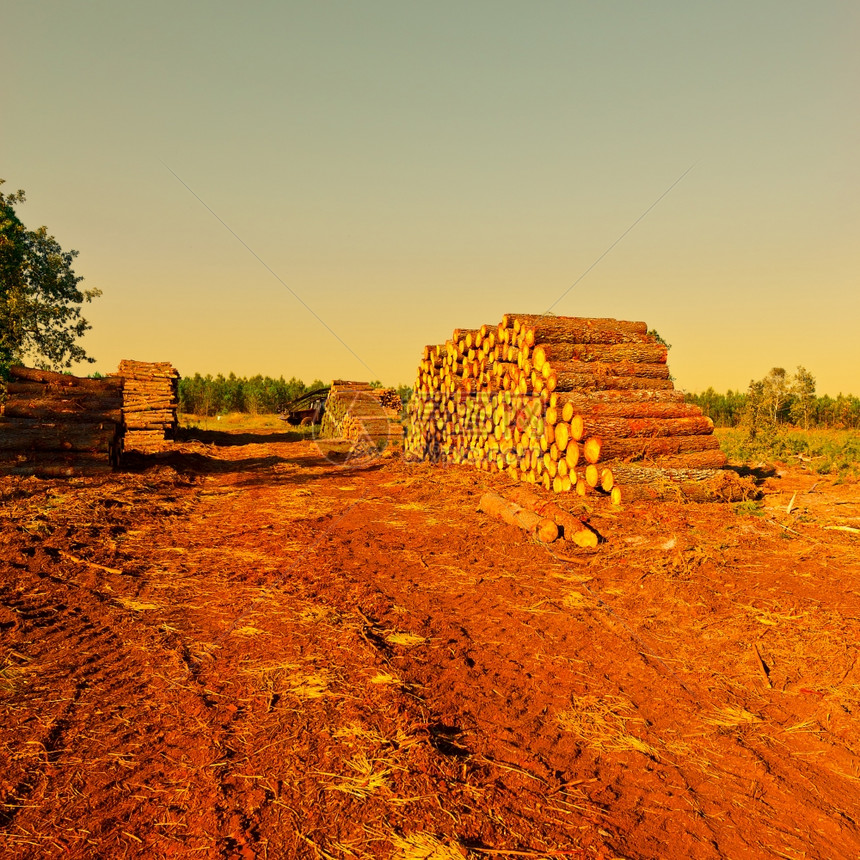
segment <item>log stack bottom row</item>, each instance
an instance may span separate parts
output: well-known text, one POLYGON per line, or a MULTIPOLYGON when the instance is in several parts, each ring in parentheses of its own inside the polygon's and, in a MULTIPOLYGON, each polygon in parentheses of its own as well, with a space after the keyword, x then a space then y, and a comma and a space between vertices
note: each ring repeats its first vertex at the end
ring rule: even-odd
POLYGON ((0 474, 47 477, 66 477, 96 475, 111 472, 120 462, 123 451, 122 400, 122 381, 116 378, 90 379, 18 366, 11 369, 5 400, 0 408, 0 474))
POLYGON ((403 428, 399 420, 402 404, 397 390, 371 387, 369 383, 334 380, 330 388, 321 425, 321 438, 344 439, 355 442, 362 442, 378 447, 391 443, 402 444, 403 428))
POLYGON ((515 480, 538 485, 556 493, 603 494, 616 503, 641 498, 743 498, 751 488, 720 470, 727 464, 710 421, 697 406, 685 403, 683 392, 675 390, 667 362, 667 347, 649 334, 646 323, 592 318, 506 314, 499 324, 456 330, 444 344, 425 346, 410 404, 405 450, 413 458, 471 466, 486 471, 506 473, 515 480))

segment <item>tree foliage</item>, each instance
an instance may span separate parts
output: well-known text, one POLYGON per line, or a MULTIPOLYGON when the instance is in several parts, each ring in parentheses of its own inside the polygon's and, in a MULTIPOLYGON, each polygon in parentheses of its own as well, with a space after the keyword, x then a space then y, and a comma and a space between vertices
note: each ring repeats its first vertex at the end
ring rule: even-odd
POLYGON ((78 285, 84 279, 74 273, 72 263, 78 251, 64 251, 45 226, 29 231, 17 216, 16 207, 25 202, 25 193, 20 191, 6 196, 0 191, 0 367, 16 362, 30 363, 43 368, 62 369, 77 361, 93 361, 76 341, 91 327, 81 314, 81 305, 100 295, 98 289, 82 290, 78 285))
POLYGON ((860 429, 860 398, 854 395, 816 396, 816 378, 802 366, 798 366, 794 374, 789 374, 782 368, 773 368, 763 379, 751 381, 747 392, 732 391, 722 394, 711 388, 699 394, 686 394, 686 401, 697 405, 717 426, 728 427, 744 426, 750 438, 769 437, 786 425, 793 424, 804 429, 819 428, 860 429))
POLYGON ((238 377, 232 372, 226 378, 223 374, 202 376, 198 373, 191 377, 181 378, 179 386, 179 409, 184 412, 201 415, 212 415, 233 412, 245 412, 255 414, 273 414, 281 412, 292 401, 309 392, 326 386, 319 380, 315 380, 308 386, 294 377, 287 381, 282 377, 276 379, 259 375, 248 378, 238 377))

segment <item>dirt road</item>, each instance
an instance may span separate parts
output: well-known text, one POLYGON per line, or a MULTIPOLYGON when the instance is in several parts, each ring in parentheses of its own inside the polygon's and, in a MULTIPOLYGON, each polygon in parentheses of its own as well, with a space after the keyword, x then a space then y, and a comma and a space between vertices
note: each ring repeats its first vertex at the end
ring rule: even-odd
POLYGON ((591 519, 607 540, 595 552, 536 545, 520 532, 475 511, 483 489, 505 489, 507 480, 464 469, 322 456, 315 444, 272 434, 211 433, 160 453, 132 458, 131 471, 104 479, 57 481, 0 479, 0 852, 4 857, 375 858, 535 857, 598 858, 855 858, 860 856, 860 533, 860 488, 793 470, 767 481, 765 506, 635 504, 617 511, 595 504, 591 519))

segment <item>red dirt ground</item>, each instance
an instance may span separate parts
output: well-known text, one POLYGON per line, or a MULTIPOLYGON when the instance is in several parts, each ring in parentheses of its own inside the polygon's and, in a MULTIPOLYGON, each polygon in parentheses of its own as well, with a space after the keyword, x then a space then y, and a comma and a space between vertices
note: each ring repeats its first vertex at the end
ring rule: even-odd
POLYGON ((546 548, 475 510, 482 490, 507 488, 507 479, 460 468, 322 456, 314 443, 272 434, 211 433, 131 460, 129 471, 102 479, 59 481, 0 479, 0 855, 10 858, 495 858, 855 858, 860 856, 860 533, 860 488, 792 469, 766 481, 764 505, 639 503, 615 511, 595 503, 591 519, 607 540, 593 552, 562 543, 546 548))

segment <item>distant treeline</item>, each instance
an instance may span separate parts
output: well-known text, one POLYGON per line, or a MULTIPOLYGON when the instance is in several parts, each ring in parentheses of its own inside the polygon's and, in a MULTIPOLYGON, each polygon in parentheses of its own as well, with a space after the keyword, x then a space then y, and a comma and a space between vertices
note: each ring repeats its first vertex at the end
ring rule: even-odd
MULTIPOLYGON (((214 415, 235 412, 258 414, 275 414, 281 412, 293 401, 305 394, 329 385, 316 379, 308 385, 294 377, 288 380, 258 375, 248 378, 238 377, 232 372, 226 378, 223 374, 202 376, 198 373, 191 377, 181 378, 179 385, 179 408, 182 412, 200 415, 214 415)), ((411 393, 411 389, 403 385, 397 389, 405 403, 411 393)), ((374 387, 382 387, 381 383, 376 381, 369 383, 374 387)))
POLYGON ((791 375, 781 368, 775 368, 762 380, 753 380, 747 392, 731 391, 721 394, 710 388, 700 394, 686 394, 686 402, 697 404, 717 427, 733 427, 744 426, 754 432, 789 424, 804 428, 831 428, 860 429, 860 397, 841 394, 834 398, 827 395, 819 396, 815 395, 815 380, 804 368, 799 367, 796 374, 791 375))
POLYGON ((226 378, 223 374, 202 376, 198 373, 191 377, 181 378, 179 385, 179 407, 182 412, 204 415, 213 415, 234 412, 257 413, 279 413, 292 401, 310 391, 327 386, 323 381, 315 380, 308 386, 301 380, 294 377, 287 381, 282 377, 276 379, 259 375, 248 378, 238 377, 232 372, 226 378))

